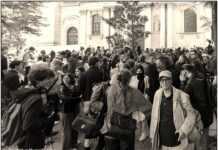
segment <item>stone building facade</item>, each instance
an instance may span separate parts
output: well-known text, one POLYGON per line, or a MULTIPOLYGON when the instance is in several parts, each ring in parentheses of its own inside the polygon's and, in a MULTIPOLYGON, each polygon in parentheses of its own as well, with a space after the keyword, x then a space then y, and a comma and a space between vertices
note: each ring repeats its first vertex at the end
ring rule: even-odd
MULTIPOLYGON (((56 2, 46 11, 50 11, 49 17, 52 23, 44 31, 42 37, 44 44, 56 47, 67 48, 74 48, 76 49, 81 46, 87 47, 89 46, 93 47, 102 46, 108 49, 108 44, 106 39, 107 35, 111 35, 115 32, 113 28, 106 24, 101 18, 102 17, 109 18, 113 16, 113 12, 116 2, 56 2)), ((206 46, 207 44, 206 40, 211 38, 211 32, 210 27, 202 27, 206 20, 201 18, 206 18, 207 21, 211 21, 211 8, 205 6, 203 2, 170 2, 172 3, 155 2, 147 8, 145 8, 142 14, 148 16, 148 21, 146 22, 144 30, 152 32, 147 39, 143 39, 141 46, 145 48, 164 48, 162 47, 172 48, 180 46, 183 47, 206 46)))

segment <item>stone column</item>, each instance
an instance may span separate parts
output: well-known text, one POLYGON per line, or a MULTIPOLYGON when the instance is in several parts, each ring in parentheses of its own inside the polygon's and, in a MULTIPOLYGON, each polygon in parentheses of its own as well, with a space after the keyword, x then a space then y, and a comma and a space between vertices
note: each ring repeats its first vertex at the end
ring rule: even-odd
POLYGON ((160 4, 160 46, 161 48, 165 47, 165 28, 166 30, 165 25, 165 3, 161 3, 163 4, 160 4))
MULTIPOLYGON (((152 24, 152 17, 151 10, 152 12, 151 8, 152 9, 150 6, 148 9, 147 7, 145 11, 144 11, 146 16, 148 17, 148 20, 145 24, 145 28, 144 29, 145 31, 149 31, 152 32, 152 29, 151 30, 152 24)), ((144 48, 146 49, 147 48, 151 48, 151 39, 152 33, 146 38, 145 37, 144 48)))
POLYGON ((86 38, 85 36, 86 40, 86 45, 89 46, 90 44, 90 40, 91 36, 92 32, 91 34, 92 30, 91 32, 92 26, 92 21, 91 17, 90 12, 91 11, 87 10, 86 15, 86 38))
POLYGON ((173 4, 168 4, 167 11, 167 34, 166 32, 167 36, 167 47, 171 48, 172 46, 173 48, 173 34, 175 30, 174 29, 175 27, 173 25, 174 12, 173 11, 173 4))
POLYGON ((60 45, 61 41, 61 15, 62 11, 61 8, 62 10, 61 6, 61 2, 58 2, 56 8, 55 7, 55 12, 54 27, 54 45, 60 45))

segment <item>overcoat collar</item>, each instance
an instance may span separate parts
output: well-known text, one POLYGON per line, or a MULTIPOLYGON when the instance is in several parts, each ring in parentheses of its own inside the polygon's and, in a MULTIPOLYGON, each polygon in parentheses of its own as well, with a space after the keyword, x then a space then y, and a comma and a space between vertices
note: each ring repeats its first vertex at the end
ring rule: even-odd
MULTIPOLYGON (((178 90, 174 87, 172 87, 173 89, 172 93, 173 91, 172 95, 173 93, 173 111, 174 113, 176 109, 178 104, 178 100, 179 94, 178 90)), ((161 87, 160 92, 160 93, 158 97, 158 102, 157 107, 158 105, 157 109, 159 109, 156 111, 160 112, 160 106, 163 94, 163 90, 161 87)), ((158 119, 160 115, 159 114, 158 112, 158 119)))

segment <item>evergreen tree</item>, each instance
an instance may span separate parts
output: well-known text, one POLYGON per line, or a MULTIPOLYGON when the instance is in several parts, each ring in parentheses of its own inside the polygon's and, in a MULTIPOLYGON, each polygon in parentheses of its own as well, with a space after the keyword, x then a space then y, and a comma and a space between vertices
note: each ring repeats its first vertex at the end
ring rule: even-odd
POLYGON ((2 3, 1 1, 2 9, 1 17, 2 27, 2 31, 1 35, 2 41, 2 45, 10 47, 14 47, 18 50, 22 48, 23 47, 25 43, 25 39, 23 37, 24 34, 33 34, 39 36, 40 34, 40 27, 45 25, 43 22, 42 24, 43 18, 40 11, 41 2, 19 1, 21 2, 9 1, 3 1, 2 3))
POLYGON ((211 39, 213 40, 215 46, 215 50, 217 50, 217 1, 209 1, 204 3, 205 7, 210 7, 212 10, 212 17, 211 15, 212 20, 211 20, 208 18, 204 16, 201 17, 202 20, 204 20, 204 25, 203 23, 202 27, 210 28, 212 33, 211 35, 211 39))
POLYGON ((115 33, 111 36, 107 37, 109 42, 110 40, 111 42, 112 47, 121 48, 125 47, 123 46, 129 46, 133 51, 135 55, 136 53, 136 49, 139 44, 138 41, 139 39, 149 37, 147 36, 151 33, 147 31, 144 31, 144 28, 145 24, 148 20, 147 16, 141 14, 144 8, 148 6, 137 1, 130 2, 124 1, 120 2, 118 2, 118 4, 115 8, 113 17, 108 19, 107 18, 103 18, 104 21, 109 25, 115 29, 115 33))

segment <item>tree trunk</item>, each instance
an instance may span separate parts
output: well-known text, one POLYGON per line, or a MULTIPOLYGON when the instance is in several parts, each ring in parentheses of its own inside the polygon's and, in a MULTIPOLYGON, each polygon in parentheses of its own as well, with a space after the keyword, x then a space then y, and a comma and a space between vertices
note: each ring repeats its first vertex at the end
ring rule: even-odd
POLYGON ((217 2, 212 2, 212 39, 214 42, 216 52, 217 50, 217 2))

